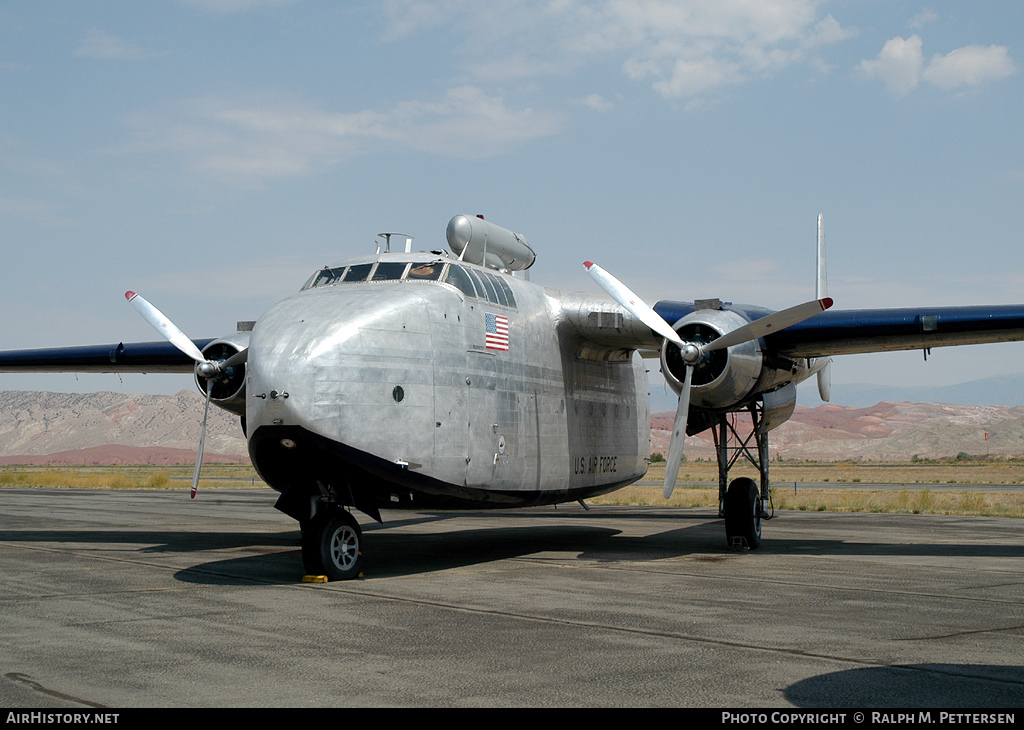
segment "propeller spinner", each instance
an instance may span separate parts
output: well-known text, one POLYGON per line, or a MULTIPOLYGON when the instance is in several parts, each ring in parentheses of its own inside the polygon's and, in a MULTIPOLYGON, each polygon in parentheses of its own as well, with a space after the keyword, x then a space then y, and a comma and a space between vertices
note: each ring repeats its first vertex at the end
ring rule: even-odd
POLYGON ((584 265, 591 276, 599 285, 631 314, 667 340, 677 345, 686 368, 674 421, 667 460, 663 495, 667 500, 673 492, 683 452, 694 368, 706 354, 744 343, 786 328, 805 320, 832 306, 833 300, 827 297, 803 303, 756 320, 729 332, 710 342, 684 341, 668 322, 616 278, 595 263, 587 261, 584 265))

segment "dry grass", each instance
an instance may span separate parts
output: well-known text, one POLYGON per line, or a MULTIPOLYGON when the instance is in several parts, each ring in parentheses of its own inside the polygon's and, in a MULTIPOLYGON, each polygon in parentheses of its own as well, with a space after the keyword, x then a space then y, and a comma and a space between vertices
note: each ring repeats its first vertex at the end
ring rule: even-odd
POLYGON ((833 490, 805 490, 794 493, 787 490, 773 490, 773 503, 777 509, 784 509, 851 512, 870 512, 1011 517, 1024 518, 1024 493, 957 491, 933 491, 926 488, 910 490, 859 490, 855 489, 833 490))
POLYGON ((694 488, 678 484, 668 502, 663 497, 663 486, 633 485, 609 494, 586 499, 588 503, 595 504, 618 505, 660 506, 683 507, 717 507, 717 487, 713 489, 704 487, 694 488))
MULTIPOLYGON (((0 487, 39 487, 93 489, 184 489, 190 486, 193 470, 192 466, 103 466, 57 467, 5 466, 0 468, 0 487)), ((250 465, 216 464, 203 467, 199 488, 246 488, 266 486, 250 465)))
MULTIPOLYGON (((971 491, 969 483, 1024 483, 1024 464, 1005 462, 986 464, 786 464, 772 464, 773 502, 776 509, 815 511, 879 512, 1024 517, 1024 493, 971 491), (868 482, 916 485, 905 489, 882 490, 847 487, 841 489, 807 488, 806 482, 824 483, 829 482, 868 482), (928 489, 927 484, 964 484, 957 491, 928 489), (794 481, 800 484, 795 492, 791 487, 794 481)), ((53 487, 105 489, 187 489, 191 480, 192 466, 138 466, 56 467, 0 466, 0 487, 53 487)), ((687 463, 681 468, 677 487, 669 502, 662 499, 663 465, 654 464, 643 481, 608 495, 587 500, 593 504, 611 504, 716 508, 717 504, 717 466, 713 463, 687 463)), ((200 488, 245 488, 266 486, 249 464, 215 464, 204 467, 200 488)), ((738 466, 730 476, 757 476, 754 469, 738 466)))
MULTIPOLYGON (((816 463, 778 464, 772 462, 772 500, 775 508, 805 511, 869 512, 990 516, 1024 518, 1024 492, 983 492, 970 490, 969 484, 1024 484, 1024 463, 866 464, 849 463, 827 464, 816 463), (915 485, 909 488, 884 490, 847 487, 841 489, 807 488, 806 482, 875 483, 915 485), (927 488, 929 484, 963 484, 962 489, 940 491, 927 488), (795 481, 799 485, 795 491, 792 486, 795 481)), ((676 489, 669 501, 663 500, 661 484, 664 479, 664 464, 654 464, 641 482, 614 493, 589 500, 595 504, 701 507, 717 507, 718 489, 717 464, 701 462, 682 464, 676 489)), ((737 467, 729 477, 748 476, 757 480, 757 472, 751 468, 737 467)))
MULTIPOLYGON (((791 489, 773 489, 773 506, 779 510, 961 515, 1024 518, 1024 493, 960 491, 933 491, 929 489, 876 490, 844 489, 798 489, 795 494, 791 489)), ((717 508, 718 504, 718 486, 699 488, 677 487, 670 500, 664 501, 660 487, 631 486, 610 494, 588 500, 591 504, 697 507, 717 508)))
MULTIPOLYGON (((818 482, 860 482, 893 484, 1024 484, 1024 461, 929 462, 909 463, 839 462, 835 463, 772 461, 771 466, 771 481, 776 484, 818 482)), ((718 484, 717 465, 713 462, 687 462, 681 466, 679 480, 718 484)), ((643 482, 659 482, 664 480, 664 464, 653 464, 643 482)), ((730 476, 746 476, 757 477, 757 471, 739 461, 730 476)))

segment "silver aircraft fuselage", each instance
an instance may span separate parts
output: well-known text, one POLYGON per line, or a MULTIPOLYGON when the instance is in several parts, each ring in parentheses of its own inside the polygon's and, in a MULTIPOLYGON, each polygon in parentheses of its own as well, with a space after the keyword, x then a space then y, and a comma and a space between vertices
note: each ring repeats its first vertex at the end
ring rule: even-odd
POLYGON ((562 296, 522 279, 429 253, 388 253, 332 265, 333 272, 372 263, 363 280, 311 285, 265 312, 251 331, 245 385, 245 421, 252 461, 265 481, 288 497, 279 507, 302 519, 307 501, 330 495, 359 508, 478 507, 505 507, 562 502, 608 492, 643 477, 649 462, 649 393, 643 360, 632 350, 615 346, 618 337, 646 340, 656 349, 659 340, 613 302, 579 295, 562 296), (408 264, 400 278, 373 280, 378 262, 383 273, 387 265, 408 264), (408 271, 428 271, 431 265, 441 269, 435 279, 417 280, 408 271), (467 287, 458 267, 477 283, 467 287))

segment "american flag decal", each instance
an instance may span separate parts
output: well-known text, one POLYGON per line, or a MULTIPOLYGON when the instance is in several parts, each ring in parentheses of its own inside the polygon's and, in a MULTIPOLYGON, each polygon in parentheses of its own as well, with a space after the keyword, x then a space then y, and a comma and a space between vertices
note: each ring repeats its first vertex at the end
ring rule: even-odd
POLYGON ((509 351, 509 337, 508 318, 504 316, 491 313, 485 313, 485 340, 486 348, 496 350, 509 351))

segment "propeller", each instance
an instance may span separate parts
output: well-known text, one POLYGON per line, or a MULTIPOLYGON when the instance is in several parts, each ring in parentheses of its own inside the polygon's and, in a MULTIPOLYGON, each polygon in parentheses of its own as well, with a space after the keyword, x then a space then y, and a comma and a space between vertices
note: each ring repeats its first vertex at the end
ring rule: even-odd
POLYGON ((684 341, 668 322, 616 278, 593 262, 588 261, 583 263, 590 275, 599 285, 631 314, 667 340, 678 346, 685 366, 685 372, 673 426, 667 461, 663 495, 667 500, 674 490, 684 446, 694 366, 708 353, 724 349, 757 339, 805 320, 832 306, 833 300, 827 297, 812 300, 766 316, 735 329, 708 343, 684 341))
POLYGON ((209 407, 214 384, 213 380, 229 368, 247 362, 248 348, 241 350, 224 361, 208 360, 191 340, 168 318, 142 296, 132 291, 126 291, 125 298, 143 317, 152 326, 177 348, 196 362, 195 371, 198 376, 207 380, 205 407, 191 490, 191 498, 195 499, 203 455, 209 407))

